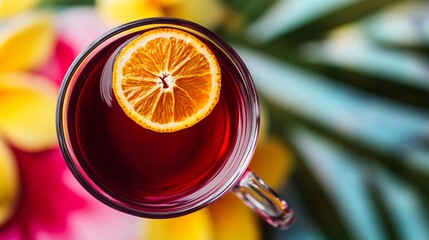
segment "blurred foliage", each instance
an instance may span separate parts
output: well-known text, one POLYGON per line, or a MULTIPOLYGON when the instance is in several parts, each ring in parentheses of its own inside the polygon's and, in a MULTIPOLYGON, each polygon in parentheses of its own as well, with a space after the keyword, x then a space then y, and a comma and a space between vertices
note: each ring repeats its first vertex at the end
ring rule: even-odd
MULTIPOLYGON (((347 65, 348 58, 344 55, 331 61, 322 54, 315 62, 310 51, 316 51, 327 45, 336 34, 346 28, 354 28, 361 32, 357 40, 363 39, 376 49, 404 54, 404 66, 409 55, 420 60, 421 68, 426 71, 421 80, 423 84, 427 84, 429 80, 429 33, 423 31, 428 27, 429 5, 422 1, 383 0, 377 1, 366 0, 356 1, 334 1, 341 4, 323 12, 324 5, 329 5, 327 0, 314 3, 314 8, 320 7, 320 11, 309 11, 311 16, 299 16, 302 21, 296 21, 291 16, 289 22, 283 21, 285 27, 269 36, 258 36, 254 30, 261 22, 273 24, 273 29, 277 29, 275 19, 267 15, 281 12, 285 15, 291 14, 288 8, 298 5, 299 1, 223 0, 232 10, 229 23, 218 29, 219 34, 235 46, 272 59, 288 68, 292 66, 302 72, 316 77, 312 79, 329 86, 335 85, 344 87, 360 94, 375 96, 383 102, 429 114, 429 89, 413 82, 413 75, 393 76, 385 71, 375 72, 368 68, 347 65), (366 31, 365 24, 376 17, 399 7, 398 18, 410 13, 415 14, 415 31, 421 31, 417 42, 400 42, 401 38, 407 39, 398 27, 396 36, 391 39, 383 40, 366 31), (283 11, 278 10, 280 6, 284 7, 283 11)), ((260 91, 261 98, 269 110, 270 120, 270 132, 284 140, 291 149, 296 159, 296 164, 290 184, 306 213, 325 239, 360 239, 344 219, 345 215, 333 199, 330 193, 317 174, 310 166, 304 150, 296 145, 294 138, 296 129, 302 129, 331 143, 352 155, 355 160, 369 168, 379 168, 413 187, 423 206, 427 206, 429 202, 429 172, 410 163, 409 154, 396 148, 382 146, 360 139, 355 132, 344 131, 344 126, 328 125, 318 119, 305 114, 306 109, 301 109, 302 105, 285 104, 267 91, 260 91)), ((369 171, 368 176, 364 176, 368 195, 371 200, 374 214, 380 223, 380 230, 387 239, 401 239, 400 229, 394 219, 391 208, 387 207, 392 199, 386 199, 379 189, 383 187, 377 177, 371 176, 376 172, 369 171)), ((421 136, 409 134, 410 139, 420 138, 420 147, 427 150, 428 140, 427 132, 421 132, 421 136)), ((404 149, 415 147, 409 142, 405 142, 400 146, 404 149)), ((427 207, 421 210, 426 212, 426 227, 429 220, 427 207)), ((355 39, 346 39, 342 42, 345 46, 355 39)), ((389 21, 384 21, 385 27, 388 28, 389 21)), ((279 78, 275 81, 288 80, 279 78)), ((332 48, 337 46, 335 41, 332 48)), ((429 159, 426 153, 425 160, 429 159)), ((340 96, 337 101, 342 101, 340 96)))

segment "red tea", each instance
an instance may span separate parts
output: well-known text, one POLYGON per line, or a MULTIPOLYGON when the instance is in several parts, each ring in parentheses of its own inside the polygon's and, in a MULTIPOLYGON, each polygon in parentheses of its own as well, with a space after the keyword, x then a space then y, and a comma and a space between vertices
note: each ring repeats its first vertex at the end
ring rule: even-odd
POLYGON ((231 62, 227 56, 208 41, 202 39, 214 52, 221 67, 222 77, 222 83, 220 99, 211 114, 195 125, 190 128, 171 133, 158 133, 145 129, 126 116, 111 92, 109 84, 110 79, 103 74, 103 70, 108 69, 109 59, 120 45, 131 39, 133 34, 112 42, 94 57, 81 69, 70 97, 67 115, 67 124, 71 145, 81 167, 92 180, 102 189, 112 197, 127 202, 167 202, 192 193, 203 186, 218 173, 228 159, 235 146, 238 136, 240 119, 244 110, 242 97, 240 93, 243 83, 233 80, 241 78, 236 72, 229 70, 231 62))

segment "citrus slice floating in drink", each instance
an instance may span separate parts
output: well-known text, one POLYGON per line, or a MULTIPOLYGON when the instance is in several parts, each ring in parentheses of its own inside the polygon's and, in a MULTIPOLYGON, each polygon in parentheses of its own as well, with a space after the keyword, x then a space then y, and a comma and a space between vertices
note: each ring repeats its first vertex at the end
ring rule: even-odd
POLYGON ((201 40, 189 33, 181 30, 170 28, 160 28, 148 31, 134 39, 124 47, 117 57, 114 63, 112 85, 115 97, 126 115, 143 127, 158 132, 173 132, 190 127, 202 120, 213 110, 219 99, 221 84, 221 78, 220 67, 214 54, 201 40))

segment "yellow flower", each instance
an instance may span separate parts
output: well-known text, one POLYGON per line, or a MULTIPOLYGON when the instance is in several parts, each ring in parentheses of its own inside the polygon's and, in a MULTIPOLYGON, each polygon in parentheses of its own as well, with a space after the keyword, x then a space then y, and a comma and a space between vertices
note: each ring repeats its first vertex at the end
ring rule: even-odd
POLYGON ((232 193, 227 193, 227 195, 223 197, 208 207, 212 217, 215 239, 230 240, 234 240, 238 239, 243 240, 254 240, 261 239, 261 233, 258 216, 239 199, 232 193))
POLYGON ((252 161, 250 164, 249 168, 269 185, 274 189, 280 189, 286 181, 286 177, 289 176, 291 171, 293 167, 293 158, 291 153, 285 145, 280 139, 270 136, 264 141, 260 141, 257 147, 252 161))
POLYGON ((209 28, 213 28, 223 21, 225 12, 222 3, 218 0, 96 0, 96 7, 101 14, 105 16, 114 24, 121 24, 140 19, 152 17, 172 17, 186 19, 200 24, 209 28), (210 9, 210 11, 206 11, 206 9, 210 9))
POLYGON ((173 240, 212 240, 214 232, 212 220, 209 213, 207 209, 203 209, 201 210, 181 217, 162 220, 144 220, 145 226, 142 239, 173 240))
POLYGON ((31 12, 19 15, 18 15, 6 22, 4 26, 0 30, 0 72, 23 70, 30 70, 39 67, 45 63, 52 54, 55 36, 52 23, 53 21, 53 16, 48 12, 31 12))
POLYGON ((53 19, 51 14, 46 12, 34 12, 17 16, 6 23, 0 31, 0 72, 0 103, 2 107, 0 109, 0 137, 4 138, 9 142, 21 149, 29 151, 36 151, 55 146, 56 144, 55 121, 55 107, 58 88, 47 79, 34 73, 24 72, 26 70, 32 70, 46 63, 53 51, 54 41, 54 32, 53 19))
MULTIPOLYGON (((19 185, 17 165, 8 144, 24 151, 40 151, 57 145, 55 129, 55 109, 58 87, 49 80, 34 73, 26 72, 26 70, 32 70, 46 63, 53 50, 54 36, 54 28, 51 14, 44 12, 34 12, 16 16, 11 20, 5 22, 0 29, 0 147, 0 226, 6 222, 13 212, 17 201, 19 185)), ((2 4, 9 4, 8 0, 2 4)))
POLYGON ((0 226, 6 222, 12 214, 15 208, 16 200, 18 196, 18 183, 17 168, 16 164, 15 159, 11 152, 4 142, 0 138, 0 226))
POLYGON ((21 12, 31 9, 37 5, 40 1, 41 0, 18 0, 20 1, 14 0, 1 0, 0 3, 0 19, 7 17, 9 17, 21 12))
POLYGON ((128 22, 143 18, 155 17, 160 16, 164 16, 164 13, 161 8, 160 4, 154 1, 148 0, 97 0, 96 5, 97 9, 110 20, 116 23, 122 24, 128 22))
POLYGON ((41 76, 35 74, 23 72, 14 72, 12 73, 0 73, 0 103, 2 107, 0 109, 0 136, 18 148, 28 151, 37 151, 55 146, 57 144, 55 126, 55 103, 57 96, 57 87, 47 79, 41 76))
POLYGON ((178 4, 171 7, 166 10, 167 16, 171 17, 180 18, 186 19, 192 21, 209 28, 213 28, 217 26, 224 20, 225 16, 225 11, 222 4, 217 0, 186 0, 178 4))

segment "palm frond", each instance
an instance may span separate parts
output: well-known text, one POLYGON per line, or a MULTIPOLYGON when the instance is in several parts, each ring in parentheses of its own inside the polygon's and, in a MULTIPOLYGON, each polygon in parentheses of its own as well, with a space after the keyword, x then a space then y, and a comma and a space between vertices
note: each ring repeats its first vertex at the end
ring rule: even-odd
POLYGON ((331 30, 343 25, 357 21, 369 16, 392 4, 405 0, 377 0, 379 1, 366 0, 362 1, 355 1, 333 10, 327 14, 321 15, 293 28, 286 31, 269 42, 274 43, 285 43, 289 42, 294 43, 299 43, 313 41, 325 37, 331 30))
POLYGON ((392 220, 392 217, 385 203, 383 198, 380 193, 380 186, 378 182, 372 177, 368 177, 366 183, 369 195, 374 203, 374 208, 377 214, 380 219, 381 227, 383 228, 384 232, 386 238, 392 240, 399 240, 399 234, 396 227, 392 220))
POLYGON ((347 135, 339 132, 334 129, 329 129, 313 120, 308 118, 303 117, 298 114, 284 108, 270 101, 265 99, 264 102, 270 112, 271 118, 275 119, 272 121, 272 133, 281 132, 284 125, 288 123, 296 124, 304 127, 317 134, 321 135, 342 146, 358 156, 360 156, 370 164, 377 164, 381 165, 396 176, 416 187, 422 198, 429 204, 429 194, 428 190, 429 174, 421 169, 414 168, 407 164, 407 158, 393 151, 384 151, 371 145, 366 144, 347 135))
POLYGON ((393 80, 387 76, 376 75, 366 72, 349 68, 342 66, 338 66, 321 62, 313 62, 306 60, 302 53, 293 45, 278 43, 257 44, 230 33, 223 33, 223 36, 230 42, 247 48, 254 49, 266 55, 280 60, 284 62, 321 75, 328 77, 327 79, 339 84, 344 84, 375 95, 382 96, 388 99, 412 106, 429 109, 429 102, 426 97, 429 96, 429 88, 423 88, 420 86, 413 85, 406 81, 397 81, 393 80))

